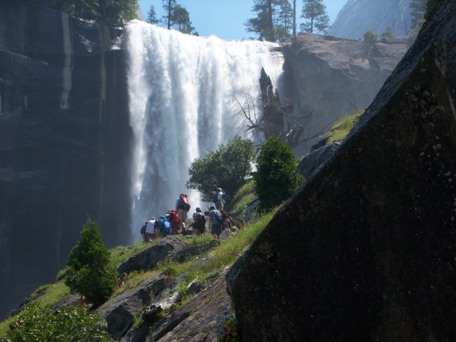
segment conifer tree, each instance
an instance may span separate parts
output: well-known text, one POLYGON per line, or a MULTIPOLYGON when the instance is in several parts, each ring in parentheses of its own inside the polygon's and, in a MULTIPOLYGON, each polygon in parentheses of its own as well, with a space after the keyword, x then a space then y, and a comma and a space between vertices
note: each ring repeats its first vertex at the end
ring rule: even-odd
POLYGON ((97 224, 94 220, 88 219, 82 229, 80 241, 74 246, 69 255, 66 267, 64 271, 65 283, 71 290, 85 296, 87 301, 95 306, 98 306, 105 302, 113 293, 116 287, 117 274, 116 270, 110 261, 110 255, 102 240, 102 237, 97 224))
POLYGON ((326 11, 326 7, 321 0, 304 0, 302 9, 302 13, 301 18, 308 20, 305 23, 301 24, 301 30, 307 32, 314 33, 316 28, 316 32, 325 33, 329 27, 329 17, 326 11))
POLYGON ((259 40, 276 41, 285 37, 289 37, 293 21, 293 13, 292 8, 288 0, 255 0, 251 11, 256 13, 256 16, 247 20, 245 24, 247 32, 256 33, 259 40))
POLYGON ((159 19, 158 21, 155 8, 152 4, 148 12, 147 22, 153 24, 157 24, 159 23, 159 19))
POLYGON ((188 11, 175 0, 162 0, 163 9, 165 13, 161 20, 162 24, 169 29, 173 28, 181 32, 189 34, 198 35, 195 29, 192 25, 188 11))

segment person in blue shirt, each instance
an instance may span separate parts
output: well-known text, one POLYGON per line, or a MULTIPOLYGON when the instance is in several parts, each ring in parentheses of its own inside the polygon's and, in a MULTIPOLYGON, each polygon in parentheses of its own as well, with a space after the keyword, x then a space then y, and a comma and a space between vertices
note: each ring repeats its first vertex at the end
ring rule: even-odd
POLYGON ((216 239, 220 239, 222 215, 220 211, 213 206, 212 205, 209 209, 209 215, 212 229, 211 231, 213 235, 216 239))

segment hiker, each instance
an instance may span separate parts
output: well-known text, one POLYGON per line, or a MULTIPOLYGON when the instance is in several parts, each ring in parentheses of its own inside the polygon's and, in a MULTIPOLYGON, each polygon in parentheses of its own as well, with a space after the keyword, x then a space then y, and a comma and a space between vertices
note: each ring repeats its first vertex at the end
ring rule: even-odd
POLYGON ((125 272, 121 274, 118 279, 117 284, 119 288, 123 287, 125 284, 127 277, 127 272, 126 274, 125 272))
POLYGON ((188 194, 183 194, 183 193, 179 195, 179 197, 176 202, 176 210, 178 214, 179 220, 179 228, 181 228, 183 232, 185 229, 185 225, 187 221, 188 212, 189 212, 191 206, 189 203, 187 195, 188 194))
POLYGON ((165 236, 170 233, 170 222, 168 221, 169 215, 170 214, 166 214, 166 218, 165 216, 161 216, 156 220, 155 227, 155 235, 157 236, 162 235, 160 236, 165 236))
POLYGON ((151 218, 147 223, 147 224, 145 232, 145 238, 146 242, 149 242, 153 240, 155 236, 155 221, 156 223, 155 217, 151 217, 151 218))
POLYGON ((179 220, 179 215, 177 211, 173 209, 170 209, 167 214, 169 215, 168 220, 170 224, 171 234, 175 234, 174 235, 178 234, 179 230, 179 225, 180 227, 179 220))
POLYGON ((193 221, 194 221, 192 225, 194 227, 194 231, 199 235, 205 234, 206 217, 199 207, 198 208, 197 206, 196 211, 193 215, 193 221))
POLYGON ((148 222, 149 221, 145 221, 144 225, 141 227, 140 232, 143 237, 143 241, 146 242, 147 242, 146 235, 146 230, 148 222))
POLYGON ((213 206, 212 205, 209 209, 209 215, 211 224, 211 228, 213 236, 217 239, 220 239, 221 228, 221 224, 222 216, 219 210, 218 210, 213 206))
POLYGON ((226 229, 229 231, 227 232, 231 232, 232 228, 232 224, 230 218, 229 218, 227 213, 225 212, 223 212, 222 215, 222 221, 221 225, 222 225, 221 229, 222 231, 226 229))
POLYGON ((222 188, 218 187, 214 199, 214 203, 217 210, 222 211, 224 210, 224 202, 223 198, 224 194, 222 190, 222 188))

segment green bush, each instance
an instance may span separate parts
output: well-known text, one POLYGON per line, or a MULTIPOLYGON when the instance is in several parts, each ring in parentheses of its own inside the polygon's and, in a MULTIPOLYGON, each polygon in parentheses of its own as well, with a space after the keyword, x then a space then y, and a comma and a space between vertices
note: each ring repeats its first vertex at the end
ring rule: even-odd
POLYGON ((363 39, 365 43, 374 43, 378 40, 378 36, 377 32, 371 30, 367 30, 363 35, 363 39))
POLYGON ((39 341, 54 342, 67 341, 71 342, 88 341, 95 341, 100 342, 109 341, 113 341, 106 329, 106 322, 97 315, 89 312, 87 308, 82 308, 74 306, 66 306, 60 309, 44 308, 32 303, 21 312, 10 325, 10 330, 7 334, 7 341, 16 342, 34 342, 39 341))
POLYGON ((237 137, 229 141, 227 145, 220 145, 216 151, 208 153, 205 157, 196 159, 191 165, 189 169, 189 180, 186 185, 188 188, 198 190, 202 195, 202 200, 208 202, 213 202, 214 192, 217 187, 221 187, 225 193, 231 196, 245 183, 245 178, 250 175, 251 169, 251 163, 254 159, 255 153, 252 140, 244 139, 237 137))
POLYGON ((95 306, 101 305, 114 293, 116 286, 117 272, 110 261, 110 254, 103 243, 101 234, 95 221, 88 219, 81 232, 81 240, 74 246, 69 255, 64 273, 65 279, 65 283, 71 290, 85 296, 87 301, 95 306))
POLYGON ((260 203, 259 207, 260 211, 269 211, 276 206, 288 198, 296 190, 303 178, 297 171, 297 162, 289 146, 276 137, 270 137, 261 148, 257 161, 257 172, 255 176, 256 186, 256 190, 260 203))
POLYGON ((395 37, 394 32, 392 28, 391 27, 387 27, 387 28, 381 35, 382 39, 391 39, 395 37))

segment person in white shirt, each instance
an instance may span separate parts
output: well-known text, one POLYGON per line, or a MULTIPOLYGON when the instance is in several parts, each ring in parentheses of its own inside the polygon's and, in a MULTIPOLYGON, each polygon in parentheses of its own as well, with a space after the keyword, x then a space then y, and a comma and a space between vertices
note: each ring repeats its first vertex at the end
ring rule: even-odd
POLYGON ((223 196, 224 194, 221 188, 217 188, 217 192, 216 194, 214 203, 217 210, 222 211, 224 210, 224 203, 223 196))
POLYGON ((155 221, 156 223, 155 217, 153 217, 148 221, 145 233, 145 237, 146 241, 150 242, 155 236, 155 221))

